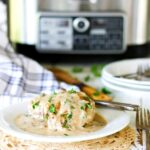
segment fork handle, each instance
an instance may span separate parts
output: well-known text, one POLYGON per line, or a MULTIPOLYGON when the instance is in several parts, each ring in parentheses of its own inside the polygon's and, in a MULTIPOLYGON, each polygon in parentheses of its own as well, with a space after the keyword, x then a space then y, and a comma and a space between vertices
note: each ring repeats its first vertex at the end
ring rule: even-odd
POLYGON ((94 100, 98 100, 100 99, 106 101, 111 101, 112 99, 112 97, 107 94, 101 92, 97 95, 95 95, 93 94, 97 92, 97 89, 86 84, 80 81, 74 77, 72 76, 67 72, 61 69, 53 67, 49 67, 51 68, 47 68, 51 71, 52 71, 57 79, 65 82, 69 84, 72 84, 80 88, 81 91, 85 92, 88 96, 94 100))
POLYGON ((145 133, 146 131, 146 149, 149 150, 150 150, 150 130, 146 130, 145 133))
POLYGON ((125 103, 115 102, 101 101, 99 100, 98 102, 96 99, 95 103, 96 105, 100 105, 112 108, 121 110, 136 111, 138 110, 139 106, 137 105, 125 103))

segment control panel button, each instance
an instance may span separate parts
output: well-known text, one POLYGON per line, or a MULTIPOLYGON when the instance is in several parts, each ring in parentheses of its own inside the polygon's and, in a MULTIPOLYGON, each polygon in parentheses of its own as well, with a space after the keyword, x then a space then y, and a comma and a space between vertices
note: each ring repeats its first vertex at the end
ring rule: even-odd
POLYGON ((79 32, 83 32, 87 31, 90 25, 90 24, 88 20, 89 19, 83 18, 76 18, 73 22, 74 29, 79 32))
POLYGON ((85 23, 82 21, 81 20, 78 24, 78 28, 84 28, 85 27, 85 23))

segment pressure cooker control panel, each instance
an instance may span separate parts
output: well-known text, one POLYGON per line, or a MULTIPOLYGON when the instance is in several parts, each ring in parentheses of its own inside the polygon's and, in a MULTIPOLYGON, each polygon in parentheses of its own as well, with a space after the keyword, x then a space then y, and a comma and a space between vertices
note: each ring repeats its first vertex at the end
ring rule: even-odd
POLYGON ((39 16, 38 38, 37 47, 38 51, 43 52, 61 52, 80 53, 84 53, 88 54, 93 53, 122 53, 126 48, 126 35, 125 28, 126 30, 125 23, 125 17, 123 13, 88 13, 90 14, 86 15, 83 13, 72 14, 66 13, 62 14, 56 13, 58 14, 52 13, 41 13, 40 18, 39 16))

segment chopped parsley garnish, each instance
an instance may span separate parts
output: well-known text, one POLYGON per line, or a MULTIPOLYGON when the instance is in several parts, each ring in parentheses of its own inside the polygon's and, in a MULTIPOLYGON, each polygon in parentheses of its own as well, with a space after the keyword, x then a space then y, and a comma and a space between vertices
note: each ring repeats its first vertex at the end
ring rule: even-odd
POLYGON ((67 123, 68 123, 67 119, 66 119, 63 124, 62 126, 63 128, 67 128, 68 130, 69 127, 67 123))
POLYGON ((97 92, 93 93, 93 96, 99 96, 100 92, 99 91, 95 91, 97 92))
POLYGON ((86 76, 84 79, 85 82, 88 82, 90 80, 90 76, 86 76))
POLYGON ((69 126, 68 123, 70 119, 71 119, 73 115, 71 111, 71 113, 61 115, 64 116, 65 120, 63 123, 62 127, 65 128, 67 128, 68 130, 69 126))
POLYGON ((86 108, 92 109, 92 105, 90 103, 86 103, 79 108, 82 110, 88 109, 86 108))
POLYGON ((69 119, 69 121, 72 117, 72 112, 69 114, 67 114, 67 119, 69 119))
POLYGON ((76 93, 78 92, 73 89, 72 89, 67 92, 70 94, 76 93))
POLYGON ((107 94, 111 94, 111 91, 105 87, 104 86, 101 90, 101 92, 107 94))
POLYGON ((85 105, 84 105, 80 107, 81 110, 85 110, 85 105))
POLYGON ((93 65, 91 68, 91 70, 92 74, 96 77, 100 77, 101 75, 101 73, 100 73, 98 65, 93 65))
POLYGON ((38 107, 39 105, 39 101, 37 102, 33 102, 32 105, 33 110, 34 109, 38 107))
POLYGON ((88 96, 87 96, 82 97, 86 100, 91 101, 91 98, 88 96))
POLYGON ((68 134, 64 134, 66 136, 70 136, 68 134))
POLYGON ((103 89, 102 87, 100 91, 95 91, 97 92, 93 93, 93 96, 99 96, 101 92, 102 93, 107 94, 111 94, 111 90, 110 92, 106 87, 103 87, 103 89))
POLYGON ((53 97, 54 96, 50 96, 48 100, 48 102, 51 102, 53 97))
POLYGON ((86 104, 87 108, 92 109, 92 105, 90 104, 86 104))
POLYGON ((51 102, 54 96, 58 95, 57 94, 56 92, 53 92, 52 96, 49 97, 48 102, 51 102))
POLYGON ((79 73, 83 72, 83 68, 82 67, 78 67, 76 66, 72 68, 72 72, 75 73, 79 73))
POLYGON ((51 104, 49 110, 49 112, 54 113, 56 113, 56 109, 54 105, 55 104, 51 104))
POLYGON ((96 77, 100 77, 101 76, 101 72, 104 66, 104 64, 98 64, 100 65, 94 64, 91 68, 91 70, 92 74, 96 77))
POLYGON ((75 107, 71 105, 71 109, 75 109, 75 107))

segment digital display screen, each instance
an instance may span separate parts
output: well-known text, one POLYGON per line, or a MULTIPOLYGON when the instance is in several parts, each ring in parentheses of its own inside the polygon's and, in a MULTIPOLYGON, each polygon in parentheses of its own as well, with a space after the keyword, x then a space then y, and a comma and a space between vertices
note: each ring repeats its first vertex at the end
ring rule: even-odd
POLYGON ((55 22, 56 27, 68 27, 69 25, 69 21, 67 20, 60 20, 55 22))
POLYGON ((92 22, 92 27, 104 27, 106 24, 106 20, 102 19, 93 19, 92 22))

